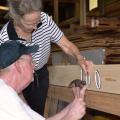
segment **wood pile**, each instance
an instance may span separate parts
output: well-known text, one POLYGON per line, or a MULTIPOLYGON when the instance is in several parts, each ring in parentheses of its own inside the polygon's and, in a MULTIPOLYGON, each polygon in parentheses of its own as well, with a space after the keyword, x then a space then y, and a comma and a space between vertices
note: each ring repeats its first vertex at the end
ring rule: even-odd
MULTIPOLYGON (((86 27, 89 28, 96 28, 100 30, 100 29, 103 30, 112 30, 110 29, 120 31, 120 19, 116 17, 100 17, 94 16, 90 16, 86 18, 86 27)), ((59 22, 59 27, 65 32, 63 33, 69 34, 74 33, 76 31, 81 29, 80 23, 80 19, 76 17, 72 17, 74 18, 71 18, 60 23, 59 22)))
POLYGON ((113 16, 111 17, 115 16, 113 17, 119 17, 120 19, 119 13, 120 15, 120 0, 108 0, 110 1, 106 0, 102 0, 105 2, 105 1, 108 3, 105 4, 100 2, 102 1, 100 0, 98 4, 99 4, 99 7, 92 10, 93 11, 88 12, 88 14, 86 15, 91 16, 108 16, 106 17, 113 16), (103 5, 100 5, 101 4, 103 5))
MULTIPOLYGON (((70 35, 66 35, 69 39, 70 40, 77 45, 80 50, 81 51, 94 49, 99 48, 104 48, 106 52, 105 53, 106 58, 105 59, 105 63, 108 64, 119 64, 120 62, 120 33, 119 29, 106 28, 98 27, 93 28, 86 26, 87 27, 83 26, 85 27, 81 27, 76 31, 70 35)), ((55 52, 60 51, 60 47, 59 49, 56 45, 53 45, 53 50, 52 48, 53 52, 55 52)))

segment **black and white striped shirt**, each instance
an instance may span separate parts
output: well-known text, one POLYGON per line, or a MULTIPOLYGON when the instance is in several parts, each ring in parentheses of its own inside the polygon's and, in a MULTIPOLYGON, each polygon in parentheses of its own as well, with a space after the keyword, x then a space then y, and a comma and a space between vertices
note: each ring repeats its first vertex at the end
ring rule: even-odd
POLYGON ((36 70, 37 70, 43 67, 48 61, 49 56, 50 54, 51 46, 51 42, 57 43, 61 38, 63 35, 63 33, 57 26, 54 22, 46 13, 42 12, 41 13, 41 24, 36 31, 32 33, 32 41, 30 42, 24 41, 26 40, 21 39, 18 37, 16 32, 15 31, 12 21, 9 21, 2 29, 0 33, 0 43, 2 43, 9 40, 18 40, 24 44, 26 45, 30 45, 37 44, 39 45, 39 51, 33 54, 32 53, 33 61, 37 62, 36 63, 36 70))

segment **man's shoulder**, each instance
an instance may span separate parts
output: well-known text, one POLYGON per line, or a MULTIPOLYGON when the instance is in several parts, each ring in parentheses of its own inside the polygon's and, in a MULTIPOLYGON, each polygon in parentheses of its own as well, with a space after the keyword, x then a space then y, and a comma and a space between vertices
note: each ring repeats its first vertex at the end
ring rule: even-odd
POLYGON ((11 94, 8 87, 3 80, 0 79, 0 97, 1 95, 0 102, 0 103, 3 107, 3 103, 7 103, 5 102, 10 101, 11 97, 10 98, 11 94))
POLYGON ((0 79, 0 91, 1 93, 3 88, 3 91, 6 87, 6 85, 4 81, 4 80, 0 79))
POLYGON ((12 98, 12 97, 16 96, 16 95, 15 91, 4 82, 4 80, 0 79, 0 96, 2 96, 0 100, 3 98, 4 99, 8 100, 8 98, 12 98))

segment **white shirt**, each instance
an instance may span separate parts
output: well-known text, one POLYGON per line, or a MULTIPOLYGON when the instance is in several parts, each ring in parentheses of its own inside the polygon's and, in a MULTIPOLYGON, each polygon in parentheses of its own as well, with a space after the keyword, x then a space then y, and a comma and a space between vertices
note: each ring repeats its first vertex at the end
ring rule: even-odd
POLYGON ((5 83, 1 78, 0 81, 0 120, 44 120, 46 119, 31 109, 27 104, 23 102, 15 91, 15 89, 14 91, 11 87, 6 84, 5 83))

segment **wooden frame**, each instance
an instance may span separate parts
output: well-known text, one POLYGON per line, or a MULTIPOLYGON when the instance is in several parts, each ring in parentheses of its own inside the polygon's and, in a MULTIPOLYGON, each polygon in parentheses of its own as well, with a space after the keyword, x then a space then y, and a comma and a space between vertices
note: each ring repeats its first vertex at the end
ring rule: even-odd
MULTIPOLYGON (((114 114, 115 115, 120 116, 120 76, 119 71, 120 73, 120 65, 98 65, 94 66, 94 69, 99 69, 101 74, 102 74, 102 85, 103 85, 102 89, 96 89, 94 85, 91 85, 91 87, 89 87, 86 93, 85 100, 86 103, 88 108, 90 108, 94 109, 108 113, 114 114)), ((45 117, 48 117, 49 115, 50 106, 51 102, 51 97, 55 101, 53 106, 52 107, 52 114, 55 114, 56 112, 56 111, 58 100, 69 102, 73 100, 73 97, 72 92, 70 88, 68 88, 68 85, 73 79, 80 78, 80 67, 77 65, 63 65, 65 66, 58 65, 60 66, 55 66, 49 67, 50 77, 50 84, 48 94, 48 96, 45 109, 45 117)))
MULTIPOLYGON (((94 109, 108 113, 114 114, 115 115, 120 116, 120 95, 114 94, 105 93, 101 92, 89 91, 89 89, 86 93, 86 95, 85 100, 88 108, 90 108, 94 109)), ((59 100, 69 102, 73 100, 73 96, 70 88, 66 87, 65 87, 50 85, 49 89, 48 96, 46 103, 45 112, 45 117, 47 117, 50 115, 48 114, 50 109, 49 107, 52 102, 50 98, 54 99, 54 105, 52 105, 52 114, 55 114, 56 112, 57 104, 57 100, 59 100)))
MULTIPOLYGON (((100 92, 104 92, 111 93, 120 94, 120 66, 119 64, 113 65, 94 65, 93 71, 90 76, 91 78, 91 84, 88 88, 88 90, 92 90, 100 92), (99 89, 97 89, 95 81, 95 71, 98 70, 100 74, 101 80, 101 88, 99 89)), ((81 79, 81 69, 79 65, 55 65, 53 66, 52 66, 48 68, 49 70, 50 84, 54 85, 63 86, 68 86, 71 81, 75 79, 81 79)), ((84 81, 85 80, 85 76, 83 76, 84 81)))

